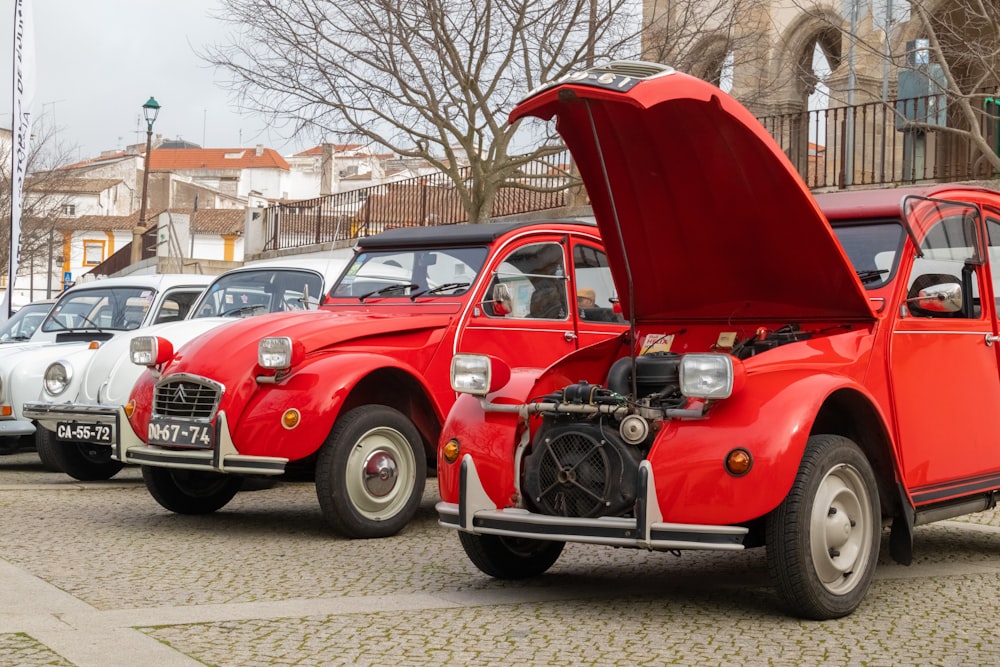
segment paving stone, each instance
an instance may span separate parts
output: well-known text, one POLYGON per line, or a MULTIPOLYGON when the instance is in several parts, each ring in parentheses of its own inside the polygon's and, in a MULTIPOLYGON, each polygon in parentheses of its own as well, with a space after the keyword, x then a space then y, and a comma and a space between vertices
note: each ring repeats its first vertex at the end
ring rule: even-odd
POLYGON ((202 518, 170 514, 151 499, 134 468, 107 482, 83 484, 43 470, 30 454, 0 459, 0 665, 129 666, 131 646, 151 651, 157 665, 277 666, 362 665, 402 667, 409 665, 835 665, 1000 665, 1000 636, 993 628, 995 591, 1000 583, 1000 513, 992 511, 917 528, 914 565, 903 567, 889 562, 885 537, 875 583, 858 612, 846 618, 817 624, 783 615, 768 581, 764 550, 729 553, 685 552, 682 556, 570 544, 549 574, 531 581, 497 581, 483 575, 468 562, 453 532, 438 527, 433 507, 437 490, 432 480, 416 520, 397 537, 355 542, 333 536, 323 522, 311 483, 281 481, 268 488, 241 493, 224 510, 202 518), (30 598, 7 600, 6 590, 37 591, 30 598))

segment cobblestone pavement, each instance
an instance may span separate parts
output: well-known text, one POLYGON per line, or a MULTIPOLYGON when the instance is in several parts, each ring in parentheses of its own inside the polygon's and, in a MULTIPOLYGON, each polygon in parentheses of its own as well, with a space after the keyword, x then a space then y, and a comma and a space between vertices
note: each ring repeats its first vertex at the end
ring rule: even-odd
POLYGON ((243 492, 221 512, 197 518, 170 514, 151 499, 134 468, 104 483, 82 483, 42 470, 35 454, 0 456, 0 665, 132 666, 411 665, 1000 665, 996 593, 1000 578, 1000 511, 918 528, 916 562, 907 569, 882 558, 873 587, 861 608, 848 618, 818 624, 784 616, 768 583, 763 552, 664 554, 571 545, 548 574, 532 581, 502 582, 485 577, 468 562, 453 532, 438 527, 433 509, 437 487, 431 482, 417 519, 398 537, 355 542, 334 537, 324 527, 312 484, 281 481, 271 488, 243 492))

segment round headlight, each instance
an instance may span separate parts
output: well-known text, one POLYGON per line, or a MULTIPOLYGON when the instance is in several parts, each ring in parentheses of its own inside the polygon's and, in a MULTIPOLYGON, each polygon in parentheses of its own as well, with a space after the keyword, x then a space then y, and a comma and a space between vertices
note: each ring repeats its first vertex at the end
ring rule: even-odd
POLYGON ((46 390, 49 394, 57 396, 64 392, 68 386, 72 377, 72 368, 67 361, 58 361, 49 365, 44 374, 44 385, 46 390))

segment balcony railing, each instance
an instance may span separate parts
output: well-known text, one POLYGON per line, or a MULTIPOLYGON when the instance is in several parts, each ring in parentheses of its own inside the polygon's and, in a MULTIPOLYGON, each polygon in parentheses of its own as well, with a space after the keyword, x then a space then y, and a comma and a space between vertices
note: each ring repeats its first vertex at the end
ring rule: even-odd
MULTIPOLYGON (((792 162, 810 189, 819 191, 867 186, 996 178, 992 166, 966 136, 928 125, 933 121, 955 129, 963 127, 963 116, 947 106, 943 94, 758 118, 792 162)), ((468 221, 451 181, 441 175, 432 175, 270 207, 265 212, 266 238, 265 251, 354 239, 394 227, 452 224, 468 221)), ((515 178, 524 184, 543 183, 547 189, 560 182, 565 189, 545 192, 516 187, 502 188, 492 209, 494 218, 565 206, 571 181, 568 177, 571 159, 567 150, 545 160, 533 163, 515 178)), ((993 150, 1000 154, 1000 99, 983 95, 973 100, 984 112, 980 117, 980 130, 993 150)))
MULTIPOLYGON (((468 217, 452 181, 442 174, 434 174, 306 200, 269 206, 265 212, 266 239, 264 250, 273 250, 354 239, 397 227, 443 225, 466 222, 468 217)), ((515 186, 501 188, 494 201, 493 216, 498 217, 562 207, 566 204, 570 158, 567 149, 548 157, 530 163, 514 177, 519 183, 515 186)), ((471 178, 471 169, 463 168, 463 178, 471 178)))
MULTIPOLYGON (((944 95, 929 96, 765 117, 759 119, 793 163, 811 190, 841 189, 862 186, 986 179, 995 178, 994 169, 968 137, 945 129, 941 125, 954 129, 966 127, 964 119, 956 109, 949 108, 944 95)), ((979 115, 980 131, 994 151, 1000 150, 998 106, 994 98, 982 95, 972 100, 983 113, 979 115)))

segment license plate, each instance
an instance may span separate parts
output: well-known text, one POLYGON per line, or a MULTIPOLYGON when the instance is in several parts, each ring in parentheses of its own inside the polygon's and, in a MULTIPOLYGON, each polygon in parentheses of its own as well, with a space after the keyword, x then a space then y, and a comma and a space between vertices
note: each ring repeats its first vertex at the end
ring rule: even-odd
POLYGON ((151 420, 148 427, 148 444, 207 449, 212 448, 214 443, 214 429, 211 424, 178 419, 157 417, 151 420))
POLYGON ((114 444, 115 429, 113 425, 101 423, 57 422, 56 439, 62 441, 86 442, 109 445, 114 444))

